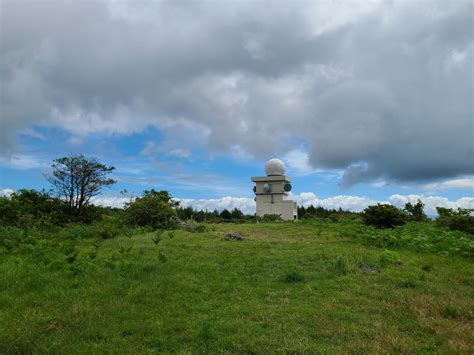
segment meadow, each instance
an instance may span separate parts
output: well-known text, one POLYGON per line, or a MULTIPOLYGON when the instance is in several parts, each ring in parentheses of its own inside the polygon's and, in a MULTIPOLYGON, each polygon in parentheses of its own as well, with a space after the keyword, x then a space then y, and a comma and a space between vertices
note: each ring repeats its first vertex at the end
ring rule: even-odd
POLYGON ((290 223, 233 223, 206 225, 192 232, 182 229, 170 231, 140 232, 136 230, 114 237, 82 237, 78 231, 74 237, 56 236, 30 239, 12 249, 0 248, 0 353, 218 353, 313 353, 317 352, 330 353, 418 353, 423 352, 474 353, 474 263, 472 238, 460 232, 446 232, 434 226, 432 222, 412 223, 389 231, 366 227, 359 219, 343 218, 338 220, 320 219, 290 223), (242 241, 228 240, 225 235, 233 231, 243 237, 242 241), (446 238, 460 240, 462 244, 446 243, 446 238))

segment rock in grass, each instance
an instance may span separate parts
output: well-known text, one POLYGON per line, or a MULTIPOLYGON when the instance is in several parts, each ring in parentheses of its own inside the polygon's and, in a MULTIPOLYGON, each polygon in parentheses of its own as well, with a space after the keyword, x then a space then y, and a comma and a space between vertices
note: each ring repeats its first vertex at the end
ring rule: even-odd
POLYGON ((371 268, 367 266, 364 266, 360 268, 360 271, 366 273, 378 273, 378 270, 377 270, 373 268, 371 268))
POLYGON ((231 233, 227 233, 225 236, 226 239, 232 241, 242 241, 243 239, 241 235, 240 237, 240 234, 233 232, 229 232, 231 233))

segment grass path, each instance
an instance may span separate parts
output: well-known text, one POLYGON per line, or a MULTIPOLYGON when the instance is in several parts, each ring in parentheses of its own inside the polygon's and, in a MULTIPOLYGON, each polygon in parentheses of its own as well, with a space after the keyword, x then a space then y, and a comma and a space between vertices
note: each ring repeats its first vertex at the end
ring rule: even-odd
POLYGON ((310 353, 317 352, 451 352, 472 353, 474 349, 474 261, 465 258, 422 253, 400 248, 401 264, 382 265, 379 260, 383 250, 339 237, 340 224, 322 223, 218 225, 213 232, 193 234, 178 230, 172 239, 166 236, 155 246, 152 234, 124 237, 104 241, 84 240, 77 245, 78 257, 72 264, 67 263, 60 248, 43 250, 40 245, 28 253, 0 256, 0 353, 67 353, 228 352, 251 353, 284 352, 310 353), (223 237, 228 230, 239 232, 245 241, 226 241, 223 237))

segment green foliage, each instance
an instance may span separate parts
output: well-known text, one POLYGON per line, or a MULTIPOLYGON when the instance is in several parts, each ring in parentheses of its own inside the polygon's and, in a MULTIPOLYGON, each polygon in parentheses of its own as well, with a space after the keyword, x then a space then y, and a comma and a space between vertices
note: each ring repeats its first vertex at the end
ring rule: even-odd
POLYGON ((269 223, 279 222, 283 221, 281 218, 281 216, 276 214, 266 214, 262 216, 258 216, 257 219, 258 222, 269 223))
POLYGON ((20 189, 8 197, 0 197, 0 225, 7 225, 23 227, 30 227, 47 228, 56 225, 63 224, 67 219, 64 213, 65 209, 64 203, 60 200, 51 196, 44 190, 38 191, 31 189, 20 189))
POLYGON ((159 245, 157 244, 162 240, 162 236, 163 232, 162 230, 158 230, 155 232, 155 236, 152 238, 152 242, 153 241, 155 245, 159 245))
POLYGON ((212 225, 203 223, 197 223, 196 221, 192 220, 187 220, 189 221, 182 222, 180 223, 180 227, 185 230, 191 233, 202 233, 211 232, 215 229, 212 225))
POLYGON ((333 268, 335 274, 338 275, 345 275, 349 273, 350 271, 350 264, 348 259, 346 256, 338 255, 334 263, 333 268))
POLYGON ((166 191, 156 191, 152 189, 144 191, 142 197, 137 198, 133 201, 126 204, 124 214, 125 222, 131 226, 147 226, 153 229, 168 229, 176 227, 177 223, 177 217, 175 207, 178 206, 178 202, 172 200, 172 196, 166 191))
POLYGON ((442 315, 444 318, 448 318, 455 319, 459 318, 460 316, 459 312, 457 308, 451 305, 447 305, 442 311, 442 315))
POLYGON ((401 259, 400 254, 394 251, 389 250, 385 250, 380 256, 379 258, 379 262, 381 266, 398 265, 402 264, 401 263, 401 259))
POLYGON ((226 209, 224 209, 220 214, 220 216, 223 220, 228 221, 230 221, 232 219, 232 215, 231 212, 226 209))
POLYGON ((46 176, 56 194, 62 198, 65 202, 71 215, 80 217, 89 204, 91 198, 99 194, 102 188, 117 183, 114 179, 109 178, 106 176, 116 168, 105 165, 92 158, 86 158, 84 155, 80 154, 55 159, 51 167, 53 170, 52 174, 46 176))
POLYGON ((222 212, 220 214, 217 210, 211 211, 207 211, 195 210, 189 206, 187 207, 176 207, 177 215, 180 220, 183 221, 193 220, 197 222, 216 223, 227 222, 231 221, 240 223, 247 222, 254 222, 254 216, 249 215, 245 215, 242 211, 235 207, 232 211, 223 212, 223 216, 221 216, 222 212), (230 212, 230 217, 229 214, 227 212, 230 212))
POLYGON ((424 207, 424 203, 420 200, 418 199, 417 203, 413 205, 409 202, 405 204, 404 210, 407 214, 409 219, 415 221, 425 221, 428 219, 423 209, 424 207))
POLYGON ((396 226, 402 225, 406 223, 407 217, 405 213, 401 210, 394 206, 389 204, 376 204, 378 205, 368 206, 361 214, 362 219, 365 224, 375 226, 381 228, 392 228, 396 226))
POLYGON ((474 235, 474 216, 469 215, 474 211, 471 209, 461 209, 455 210, 441 207, 437 207, 438 216, 436 220, 438 225, 449 229, 454 230, 460 231, 474 235))
POLYGON ((356 217, 357 213, 342 210, 342 208, 337 209, 327 209, 321 206, 316 206, 311 205, 306 207, 304 206, 298 206, 298 218, 301 219, 330 218, 329 219, 334 222, 338 222, 337 221, 339 217, 356 217))
POLYGON ((304 281, 304 277, 300 272, 296 270, 291 270, 293 271, 290 271, 285 275, 284 280, 287 283, 299 283, 304 281))
POLYGON ((160 251, 159 254, 158 258, 162 263, 166 263, 168 261, 168 257, 167 256, 163 251, 160 251))
POLYGON ((392 229, 385 229, 371 228, 361 229, 356 233, 344 232, 343 234, 355 239, 363 240, 367 244, 378 246, 383 248, 390 247, 394 248, 401 247, 412 247, 420 251, 429 252, 433 252, 441 254, 456 254, 466 257, 470 257, 474 256, 474 240, 472 236, 458 231, 451 231, 437 227, 436 223, 430 222, 420 223, 410 222, 406 224, 392 229))

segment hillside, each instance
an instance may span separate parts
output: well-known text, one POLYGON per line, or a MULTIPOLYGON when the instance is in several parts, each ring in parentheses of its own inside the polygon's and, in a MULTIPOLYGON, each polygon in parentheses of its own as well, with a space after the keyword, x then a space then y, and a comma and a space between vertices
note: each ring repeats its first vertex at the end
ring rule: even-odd
POLYGON ((253 353, 289 351, 298 353, 327 352, 451 352, 472 353, 474 349, 474 267, 473 258, 422 250, 416 247, 384 248, 351 238, 346 231, 362 228, 358 221, 336 222, 321 220, 311 222, 214 225, 203 233, 192 233, 182 230, 162 233, 159 239, 155 233, 121 236, 111 239, 90 238, 73 241, 44 240, 24 246, 20 251, 0 253, 0 353, 68 353, 115 352, 119 353, 174 352, 228 352, 253 353), (243 241, 227 241, 224 236, 230 230, 243 236, 243 241))

